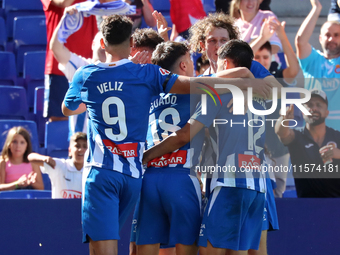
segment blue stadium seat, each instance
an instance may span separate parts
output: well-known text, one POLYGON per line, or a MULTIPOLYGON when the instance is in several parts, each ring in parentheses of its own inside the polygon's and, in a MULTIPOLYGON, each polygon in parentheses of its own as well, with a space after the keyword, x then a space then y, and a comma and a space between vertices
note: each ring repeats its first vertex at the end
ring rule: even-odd
POLYGON ((156 10, 163 13, 164 12, 169 12, 170 10, 170 1, 168 0, 150 0, 150 2, 152 5, 154 9, 155 10, 156 10))
POLYGON ((44 15, 43 8, 42 4, 40 0, 3 0, 2 5, 2 7, 4 11, 4 15, 6 19, 7 34, 9 39, 13 39, 13 30, 14 18, 16 17, 25 16, 40 15, 44 15))
POLYGON ((0 150, 2 150, 7 135, 7 131, 13 127, 20 126, 21 126, 28 130, 31 136, 32 147, 32 151, 39 152, 38 132, 36 123, 34 121, 22 120, 11 120, 5 119, 7 120, 0 120, 0 150))
POLYGON ((0 192, 0 199, 47 199, 51 198, 51 191, 49 190, 15 190, 11 191, 4 191, 0 192))
POLYGON ((0 86, 0 119, 27 119, 28 111, 28 109, 26 97, 26 92, 25 88, 16 86, 0 86))
POLYGON ((1 65, 0 72, 0 85, 15 85, 17 81, 16 71, 15 58, 14 54, 11 52, 0 52, 0 67, 1 65))
POLYGON ((0 18, 0 51, 5 51, 6 47, 7 35, 6 30, 5 21, 1 16, 0 18))
POLYGON ((45 135, 45 123, 47 122, 47 118, 44 118, 43 116, 44 100, 44 87, 37 87, 36 89, 35 87, 34 100, 34 110, 35 120, 37 124, 39 137, 39 143, 40 145, 44 145, 45 135))
POLYGON ((286 189, 282 196, 284 198, 297 198, 297 193, 295 187, 291 188, 293 189, 288 189, 288 188, 286 189))
POLYGON ((46 51, 37 51, 35 52, 27 52, 24 54, 24 58, 23 77, 24 78, 27 92, 27 101, 29 109, 33 113, 35 88, 38 87, 44 86, 44 77, 45 61, 46 51))
POLYGON ((215 0, 202 0, 203 6, 206 13, 214 12, 216 11, 215 0))
POLYGON ((17 59, 17 70, 20 77, 23 72, 23 61, 25 52, 34 51, 42 51, 46 50, 47 39, 46 32, 46 27, 45 16, 28 16, 26 17, 16 17, 14 21, 14 25, 13 38, 15 46, 15 50, 17 59))
POLYGON ((68 136, 69 130, 68 121, 55 121, 53 122, 48 122, 46 123, 45 134, 45 143, 46 155, 53 157, 62 158, 67 158, 68 156, 68 146, 69 148, 68 136))

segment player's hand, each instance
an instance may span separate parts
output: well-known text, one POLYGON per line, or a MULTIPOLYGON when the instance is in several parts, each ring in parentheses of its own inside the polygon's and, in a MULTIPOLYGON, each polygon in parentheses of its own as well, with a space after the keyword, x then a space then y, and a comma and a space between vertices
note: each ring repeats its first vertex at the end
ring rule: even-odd
POLYGON ((310 0, 312 7, 321 8, 322 8, 322 6, 319 0, 310 0))
POLYGON ((144 64, 151 63, 151 58, 148 51, 139 51, 133 56, 129 56, 129 61, 130 59, 133 63, 138 64, 144 64))
POLYGON ((78 13, 78 11, 75 6, 76 5, 71 5, 73 6, 66 7, 64 11, 64 14, 68 14, 72 15, 78 13))
POLYGON ((152 14, 157 23, 157 29, 159 34, 163 37, 162 35, 166 33, 173 28, 169 27, 168 28, 168 24, 165 18, 162 14, 162 13, 155 10, 152 14))
POLYGON ((55 160, 51 157, 47 156, 44 161, 44 162, 50 166, 54 169, 56 165, 56 164, 55 160))
POLYGON ((267 99, 271 97, 272 91, 272 87, 270 83, 265 81, 261 79, 244 79, 246 84, 245 83, 246 87, 252 87, 253 91, 253 97, 260 97, 264 99, 267 99))

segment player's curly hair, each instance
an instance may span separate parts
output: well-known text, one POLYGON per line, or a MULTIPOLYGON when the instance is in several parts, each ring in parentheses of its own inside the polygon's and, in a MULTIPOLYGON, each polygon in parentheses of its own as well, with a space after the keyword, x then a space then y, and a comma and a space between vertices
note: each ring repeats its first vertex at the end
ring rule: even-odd
POLYGON ((102 21, 100 29, 103 36, 104 42, 106 46, 111 45, 117 45, 122 43, 131 38, 132 28, 133 23, 130 18, 120 15, 111 15, 102 21))
POLYGON ((213 27, 216 28, 223 28, 227 30, 229 34, 229 39, 238 39, 239 33, 237 27, 233 25, 234 19, 227 15, 223 13, 213 13, 215 14, 210 14, 206 17, 200 20, 191 27, 189 31, 190 33, 190 40, 191 50, 195 52, 204 53, 200 45, 200 42, 205 42, 207 30, 213 27))
POLYGON ((142 47, 146 47, 151 49, 154 50, 158 44, 159 44, 165 41, 164 40, 154 29, 150 28, 145 28, 141 29, 136 29, 134 33, 132 34, 133 42, 133 47, 138 48, 142 47))

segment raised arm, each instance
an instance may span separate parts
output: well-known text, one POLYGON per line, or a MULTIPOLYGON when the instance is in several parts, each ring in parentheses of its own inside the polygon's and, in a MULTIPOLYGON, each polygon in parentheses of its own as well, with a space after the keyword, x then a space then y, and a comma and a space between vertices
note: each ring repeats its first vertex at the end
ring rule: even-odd
POLYGON ((63 21, 68 11, 66 8, 63 16, 58 24, 58 25, 54 31, 52 36, 50 42, 49 46, 53 53, 57 61, 64 66, 68 63, 71 57, 71 54, 69 50, 64 45, 64 43, 60 42, 58 39, 58 32, 63 21))
POLYGON ((149 1, 150 0, 142 0, 143 4, 143 16, 145 21, 148 26, 152 27, 156 26, 156 22, 152 14, 154 10, 153 6, 152 5, 149 1))
POLYGON ((319 16, 322 9, 322 6, 319 0, 310 0, 311 2, 312 8, 310 12, 306 18, 303 22, 298 31, 296 36, 295 41, 297 52, 297 54, 298 58, 303 59, 309 56, 311 52, 312 47, 310 43, 309 44, 309 40, 314 30, 317 21, 319 16))
POLYGON ((254 53, 254 54, 260 49, 263 44, 270 40, 270 39, 275 32, 275 30, 270 27, 271 23, 270 23, 272 19, 276 18, 275 17, 271 17, 267 19, 266 19, 262 25, 261 29, 260 34, 255 40, 250 43, 250 45, 254 53))
POLYGON ((285 26, 286 22, 284 20, 281 24, 277 19, 275 21, 277 25, 276 31, 279 38, 282 44, 282 46, 287 66, 288 67, 283 70, 283 76, 284 80, 288 83, 292 83, 297 75, 300 69, 298 61, 293 49, 289 41, 285 32, 285 26))
POLYGON ((159 12, 155 10, 152 14, 157 24, 157 28, 159 35, 163 38, 165 42, 168 41, 169 41, 168 32, 170 29, 171 31, 171 27, 168 27, 168 24, 164 16, 159 12))
POLYGON ((288 109, 285 116, 281 116, 277 121, 275 125, 275 133, 276 133, 283 144, 286 145, 290 144, 295 138, 295 134, 294 131, 287 126, 283 126, 281 123, 283 120, 288 119, 294 119, 294 106, 292 103, 288 109))

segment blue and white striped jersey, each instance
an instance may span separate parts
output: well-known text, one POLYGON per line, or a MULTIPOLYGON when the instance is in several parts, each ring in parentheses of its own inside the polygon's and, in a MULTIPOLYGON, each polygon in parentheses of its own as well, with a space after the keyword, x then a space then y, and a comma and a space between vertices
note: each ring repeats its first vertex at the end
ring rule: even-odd
MULTIPOLYGON (((150 109, 149 118, 149 125, 147 137, 147 148, 150 148, 160 142, 172 133, 177 131, 186 125, 192 114, 190 110, 194 111, 196 105, 200 98, 200 95, 190 95, 168 94, 162 94, 153 98, 150 109)), ((175 167, 178 169, 182 169, 190 174, 190 169, 192 165, 191 160, 194 154, 194 150, 190 148, 190 142, 175 151, 154 159, 148 162, 148 167, 175 167)))
POLYGON ((87 161, 86 166, 93 166, 113 170, 136 178, 140 178, 142 173, 142 167, 141 163, 145 144, 149 115, 150 104, 153 97, 162 93, 168 93, 178 76, 176 75, 170 75, 170 72, 155 65, 137 65, 126 59, 117 62, 109 63, 100 63, 86 66, 79 69, 74 76, 64 100, 65 106, 71 110, 76 110, 81 103, 85 103, 89 117, 88 133, 89 141, 89 155, 87 161), (164 92, 163 85, 167 85, 164 92))
MULTIPOLYGON (((226 106, 232 98, 232 94, 223 94, 221 98, 223 105, 217 104, 209 97, 207 99, 207 114, 203 115, 201 109, 201 104, 198 105, 195 114, 191 117, 200 122, 209 128, 213 149, 216 154, 216 165, 209 169, 205 165, 205 169, 201 169, 202 172, 212 172, 212 179, 210 185, 211 192, 217 186, 235 187, 255 190, 263 193, 266 191, 265 178, 261 167, 264 157, 265 129, 265 120, 264 116, 258 116, 253 114, 248 110, 245 115, 233 115, 226 106), (215 119, 219 119, 218 124, 213 125, 215 119)), ((260 110, 264 108, 264 100, 253 100, 253 107, 260 110)))

